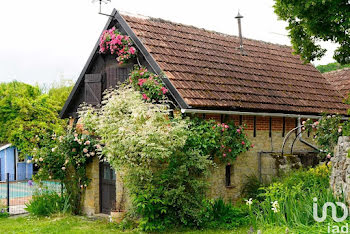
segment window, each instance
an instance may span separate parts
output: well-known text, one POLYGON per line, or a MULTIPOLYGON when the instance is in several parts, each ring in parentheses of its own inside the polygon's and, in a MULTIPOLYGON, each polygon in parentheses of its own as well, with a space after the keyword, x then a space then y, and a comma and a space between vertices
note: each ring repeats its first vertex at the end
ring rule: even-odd
POLYGON ((226 165, 226 171, 225 176, 226 180, 225 181, 225 185, 228 186, 226 187, 231 186, 231 165, 226 165))

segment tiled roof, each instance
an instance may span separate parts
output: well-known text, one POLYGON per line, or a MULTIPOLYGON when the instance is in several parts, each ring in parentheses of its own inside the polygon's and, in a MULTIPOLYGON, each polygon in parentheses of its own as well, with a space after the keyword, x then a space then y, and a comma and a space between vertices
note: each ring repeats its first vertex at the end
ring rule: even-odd
POLYGON ((344 69, 328 72, 323 74, 326 79, 344 96, 342 97, 347 97, 350 91, 350 68, 344 68, 344 69))
POLYGON ((300 60, 299 56, 293 55, 290 47, 263 42, 244 38, 243 42, 246 55, 242 55, 239 49, 239 38, 189 26, 152 18, 123 15, 125 20, 144 45, 188 105, 194 108, 245 110, 302 113, 319 113, 324 112, 345 114, 348 107, 342 103, 342 97, 311 64, 305 64, 300 60))

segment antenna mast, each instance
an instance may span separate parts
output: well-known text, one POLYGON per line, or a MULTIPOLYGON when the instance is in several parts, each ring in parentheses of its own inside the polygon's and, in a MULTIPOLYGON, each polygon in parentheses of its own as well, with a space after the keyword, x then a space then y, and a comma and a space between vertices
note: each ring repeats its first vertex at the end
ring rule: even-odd
POLYGON ((113 15, 109 15, 109 14, 102 13, 102 3, 108 4, 107 3, 111 2, 111 0, 93 0, 92 3, 96 3, 94 2, 99 1, 99 10, 98 14, 111 17, 115 17, 113 15))

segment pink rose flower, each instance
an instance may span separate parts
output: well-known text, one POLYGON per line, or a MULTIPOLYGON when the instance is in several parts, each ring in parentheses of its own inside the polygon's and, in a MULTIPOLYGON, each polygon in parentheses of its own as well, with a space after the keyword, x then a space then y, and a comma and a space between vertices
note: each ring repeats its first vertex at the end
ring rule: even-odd
POLYGON ((245 145, 245 142, 243 141, 240 143, 243 145, 245 145))
POLYGON ((226 146, 222 145, 220 146, 223 148, 226 146))
POLYGON ((131 54, 135 54, 136 49, 134 47, 130 47, 129 51, 131 54))
POLYGON ((229 149, 227 150, 230 152, 233 150, 229 149))
POLYGON ((240 133, 242 131, 239 129, 237 129, 237 133, 240 133))
POLYGON ((142 94, 142 98, 145 100, 148 100, 148 96, 146 94, 142 94))
POLYGON ((226 154, 224 152, 223 157, 226 157, 226 154))
POLYGON ((76 148, 74 148, 73 147, 72 152, 76 152, 76 148))
POLYGON ((161 90, 163 94, 166 94, 168 91, 169 90, 164 87, 162 87, 161 90))
POLYGON ((83 151, 85 153, 89 152, 88 151, 88 149, 84 148, 83 151))

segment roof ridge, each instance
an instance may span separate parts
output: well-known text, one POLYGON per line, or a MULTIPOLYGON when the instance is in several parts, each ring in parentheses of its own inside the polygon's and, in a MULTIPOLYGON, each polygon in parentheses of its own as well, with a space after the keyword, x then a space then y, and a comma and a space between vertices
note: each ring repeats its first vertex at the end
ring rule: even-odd
MULTIPOLYGON (((229 34, 203 28, 188 24, 180 23, 169 20, 163 19, 163 18, 148 16, 145 15, 132 13, 124 11, 119 11, 121 15, 124 15, 136 18, 138 18, 150 20, 156 22, 168 23, 174 25, 178 26, 182 26, 192 28, 201 30, 207 32, 216 34, 221 36, 230 37, 234 38, 239 39, 239 37, 235 35, 229 34)), ((291 46, 277 43, 269 42, 261 40, 251 38, 243 37, 243 39, 249 40, 262 43, 278 46, 286 48, 291 48, 291 46)))

